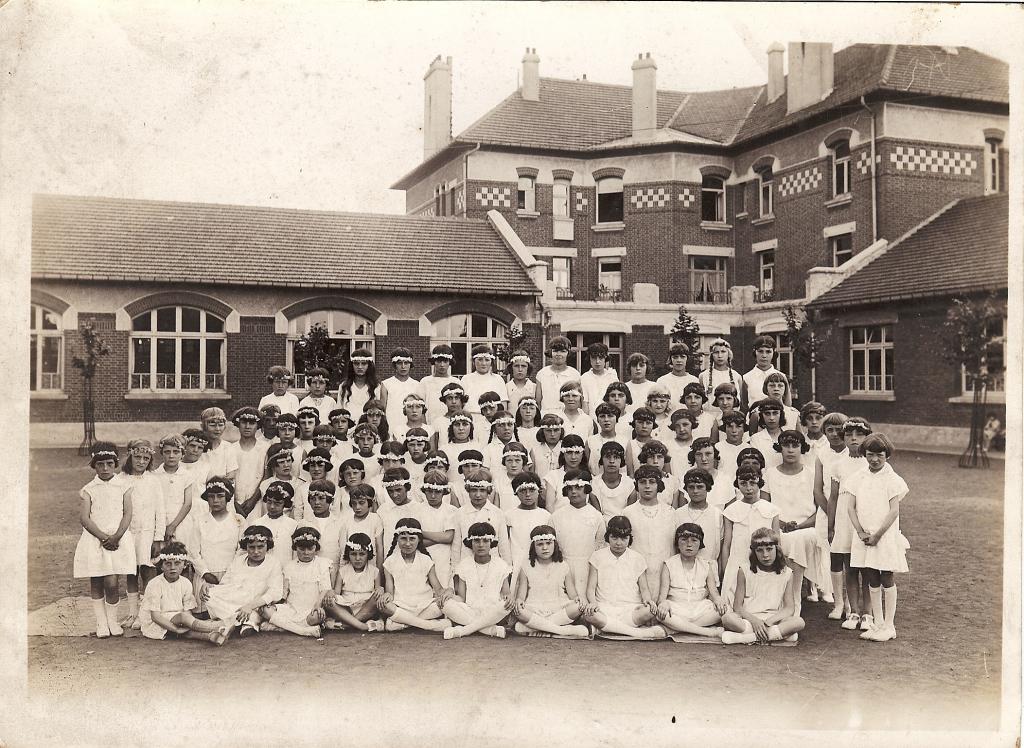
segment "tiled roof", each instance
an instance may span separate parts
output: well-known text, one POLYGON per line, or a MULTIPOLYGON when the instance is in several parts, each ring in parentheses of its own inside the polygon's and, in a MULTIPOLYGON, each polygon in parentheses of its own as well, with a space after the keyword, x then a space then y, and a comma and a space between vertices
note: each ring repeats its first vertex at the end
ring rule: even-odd
POLYGON ((488 221, 287 209, 229 205, 46 195, 34 196, 32 228, 32 277, 140 281, 144 280, 356 289, 386 289, 502 295, 531 295, 539 293, 525 269, 488 221))
POLYGON ((1005 289, 1008 284, 1008 198, 1005 193, 988 196, 962 199, 889 247, 886 251, 808 305, 814 307, 851 306, 903 299, 940 296, 984 290, 1005 289))

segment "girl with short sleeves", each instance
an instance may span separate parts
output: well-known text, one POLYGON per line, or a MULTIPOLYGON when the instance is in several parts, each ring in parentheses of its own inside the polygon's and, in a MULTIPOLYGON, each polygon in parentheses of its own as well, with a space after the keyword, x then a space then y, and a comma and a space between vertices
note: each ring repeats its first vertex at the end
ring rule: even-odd
POLYGON ((128 576, 126 581, 129 616, 121 625, 137 629, 141 626, 138 619, 140 595, 148 581, 157 575, 153 560, 161 547, 165 529, 166 515, 162 484, 152 471, 153 456, 155 452, 149 440, 137 439, 129 442, 127 446, 127 457, 124 467, 124 476, 132 491, 132 519, 130 531, 134 540, 137 572, 128 576))
POLYGON ((303 636, 318 638, 322 636, 321 624, 326 620, 326 614, 323 605, 332 588, 329 562, 317 554, 320 548, 320 534, 314 527, 299 527, 291 534, 291 547, 296 557, 283 567, 284 589, 283 601, 265 606, 260 613, 261 618, 273 627, 303 636))
POLYGON ((769 398, 765 398, 754 403, 751 412, 757 415, 747 415, 753 420, 755 431, 750 439, 750 446, 760 451, 767 467, 773 467, 781 462, 781 454, 775 451, 774 445, 785 426, 789 423, 783 411, 784 406, 781 401, 769 398))
POLYGON ((722 580, 723 595, 727 601, 731 599, 736 588, 737 572, 745 561, 748 552, 752 533, 759 528, 769 528, 778 534, 779 528, 779 510, 771 502, 761 499, 761 489, 764 485, 764 481, 759 470, 742 466, 737 472, 735 483, 743 498, 727 506, 723 512, 724 523, 721 565, 724 570, 722 580))
POLYGON ((649 390, 655 383, 647 378, 650 371, 650 359, 643 353, 631 353, 627 360, 626 367, 629 378, 625 383, 631 395, 632 403, 642 404, 646 403, 649 390))
POLYGON ((517 621, 513 630, 520 635, 546 634, 560 638, 581 639, 589 637, 589 630, 585 625, 571 625, 581 615, 582 607, 571 570, 564 562, 553 527, 543 524, 535 527, 530 532, 528 564, 524 565, 518 579, 513 613, 517 621))
POLYGON ((867 463, 860 450, 861 444, 872 432, 870 424, 862 418, 848 418, 843 425, 843 436, 846 447, 845 456, 835 459, 830 470, 832 480, 828 501, 828 530, 831 549, 832 570, 839 568, 845 571, 845 595, 849 611, 840 627, 845 629, 869 631, 874 625, 873 615, 867 611, 869 604, 869 595, 866 575, 861 576, 860 569, 851 565, 852 544, 855 534, 849 511, 849 506, 857 477, 866 467, 867 463))
POLYGON ((533 448, 531 454, 531 461, 534 467, 534 471, 543 479, 549 472, 559 467, 562 439, 565 434, 561 416, 550 413, 542 417, 541 426, 536 435, 537 443, 533 448))
MULTIPOLYGON (((377 602, 378 609, 385 618, 383 630, 398 631, 411 626, 429 631, 443 631, 451 626, 450 620, 444 618, 441 608, 454 594, 452 590, 443 588, 437 578, 432 560, 422 542, 422 528, 419 522, 411 517, 397 521, 392 545, 383 563, 384 589, 377 602)), ((382 630, 373 624, 370 630, 382 630)))
POLYGON ((512 354, 508 362, 509 376, 506 389, 509 413, 517 413, 519 404, 524 397, 535 398, 536 394, 536 382, 531 379, 532 369, 532 361, 527 351, 518 348, 512 354))
POLYGON ((531 534, 538 525, 547 525, 552 514, 547 510, 538 506, 542 480, 533 472, 522 472, 512 479, 512 488, 519 502, 518 506, 504 512, 510 536, 510 548, 514 567, 517 571, 528 555, 531 544, 531 534))
POLYGON ((785 564, 778 532, 762 526, 753 532, 750 539, 749 567, 738 569, 733 609, 721 617, 725 630, 721 636, 724 644, 768 643, 794 637, 806 624, 796 611, 794 599, 798 592, 792 583, 792 570, 785 564))
POLYGON ((718 432, 715 415, 704 410, 709 398, 703 387, 697 382, 685 385, 680 403, 697 418, 697 423, 692 430, 692 435, 694 439, 705 437, 710 438, 712 442, 718 442, 718 432))
MULTIPOLYGON (((722 511, 718 506, 710 504, 708 497, 716 482, 709 472, 700 468, 691 468, 680 479, 680 484, 687 497, 687 502, 676 510, 675 514, 677 523, 691 523, 701 527, 703 534, 698 556, 703 559, 717 562, 720 557, 724 523, 722 511)), ((735 489, 730 485, 730 491, 735 489)))
POLYGON ((501 558, 491 553, 498 544, 498 537, 494 527, 485 521, 471 525, 463 543, 472 553, 464 557, 454 570, 455 596, 449 597, 442 607, 444 614, 457 625, 445 630, 443 635, 445 640, 460 638, 477 632, 497 638, 505 638, 505 628, 500 624, 508 615, 513 606, 513 601, 510 595, 510 579, 511 567, 501 558))
POLYGON ((537 439, 537 435, 541 425, 541 416, 538 404, 535 398, 531 396, 523 396, 518 402, 515 412, 515 428, 519 440, 525 444, 537 439))
POLYGON ((253 525, 246 528, 238 544, 245 553, 237 555, 218 584, 205 584, 198 599, 206 605, 211 617, 239 627, 239 636, 244 638, 258 633, 260 628, 259 609, 281 599, 284 595, 282 567, 278 561, 267 553, 274 547, 274 539, 269 529, 262 525, 253 525))
POLYGON ((488 442, 482 451, 485 465, 490 470, 496 473, 501 469, 503 453, 506 446, 518 441, 515 426, 515 418, 511 412, 499 411, 491 423, 488 442))
POLYGON ((443 415, 445 408, 441 394, 442 390, 446 385, 453 384, 459 387, 459 381, 451 373, 451 366, 454 359, 454 351, 449 345, 440 344, 432 347, 429 359, 431 366, 431 373, 420 380, 427 405, 427 421, 432 422, 443 415))
POLYGON ((637 406, 634 403, 631 392, 625 383, 616 381, 608 385, 603 397, 603 401, 615 407, 619 413, 619 417, 616 423, 616 432, 624 445, 632 435, 632 415, 637 406))
POLYGON ((192 514, 194 476, 182 463, 185 443, 183 437, 177 434, 172 434, 162 438, 158 444, 163 461, 154 471, 162 486, 165 512, 165 526, 163 539, 164 543, 176 540, 184 544, 187 550, 195 546, 194 520, 196 516, 192 514))
POLYGON ((380 398, 385 405, 386 418, 393 429, 400 429, 406 418, 405 407, 408 396, 413 395, 420 401, 425 409, 425 391, 420 382, 416 379, 410 376, 413 364, 413 358, 411 352, 406 348, 399 347, 392 351, 391 362, 394 372, 392 376, 384 380, 381 384, 380 398))
MULTIPOLYGON (((201 495, 209 510, 196 525, 196 545, 192 550, 194 574, 194 593, 198 599, 203 583, 218 585, 237 553, 239 540, 244 529, 244 522, 239 515, 227 509, 234 491, 230 480, 221 476, 214 476, 207 483, 201 495)), ((200 602, 196 610, 206 610, 200 602)))
POLYGON ((828 585, 822 585, 822 599, 826 602, 833 602, 833 608, 826 617, 830 620, 841 620, 849 611, 845 591, 845 574, 841 559, 833 562, 829 534, 829 501, 835 466, 842 457, 848 453, 843 435, 843 425, 847 419, 845 413, 833 412, 825 415, 821 425, 827 445, 813 452, 815 465, 814 496, 818 511, 816 526, 819 545, 822 549, 823 563, 828 566, 829 581, 828 585))
POLYGON ((235 482, 236 493, 244 502, 252 497, 258 489, 264 474, 266 456, 270 443, 256 439, 260 419, 258 410, 251 407, 244 407, 235 411, 230 419, 238 429, 240 437, 237 443, 237 474, 235 482))
POLYGON ((601 547, 605 531, 605 520, 601 513, 590 502, 592 483, 590 474, 585 471, 574 471, 566 475, 562 490, 568 500, 568 505, 562 507, 552 514, 550 521, 551 526, 555 528, 566 562, 575 575, 576 590, 585 590, 589 571, 589 560, 594 551, 601 547))
POLYGON ((543 508, 553 513, 568 503, 561 490, 567 472, 585 469, 585 448, 583 439, 577 434, 567 434, 561 441, 558 458, 558 467, 547 472, 542 478, 544 483, 543 508))
POLYGON ((447 476, 439 470, 430 470, 425 473, 421 490, 425 499, 420 518, 423 534, 423 543, 435 565, 435 573, 442 587, 450 587, 452 547, 457 524, 456 513, 457 509, 450 502, 445 500, 449 491, 447 476))
POLYGON ((657 618, 664 627, 673 631, 714 638, 720 637, 724 629, 717 625, 728 607, 718 592, 717 564, 698 556, 700 550, 704 548, 704 531, 700 526, 692 523, 684 523, 675 528, 674 543, 679 552, 665 561, 661 568, 657 618))
POLYGON ((568 356, 572 349, 572 345, 568 338, 561 336, 554 336, 549 343, 548 354, 551 360, 551 364, 540 369, 536 376, 536 397, 540 405, 542 413, 556 412, 562 409, 560 398, 562 386, 570 382, 579 383, 581 375, 577 369, 567 364, 568 356))
POLYGON ((562 385, 559 394, 559 398, 562 404, 562 417, 566 435, 573 434, 580 436, 585 442, 595 432, 595 425, 592 417, 582 410, 583 396, 582 387, 578 381, 571 381, 562 385))
POLYGON ((885 434, 876 433, 865 438, 860 448, 867 462, 867 470, 861 472, 852 487, 849 514, 856 534, 852 540, 851 567, 862 569, 868 581, 872 614, 876 623, 875 627, 861 634, 860 638, 870 641, 882 642, 897 638, 894 623, 897 600, 897 592, 893 574, 907 571, 906 550, 909 545, 900 530, 899 521, 900 504, 910 490, 904 480, 896 473, 888 462, 894 451, 893 442, 885 434))
POLYGON ((118 575, 136 574, 135 542, 129 530, 132 517, 132 489, 117 473, 118 457, 115 445, 109 442, 96 442, 91 449, 90 464, 96 475, 80 492, 80 520, 83 530, 74 554, 73 571, 75 578, 90 578, 90 595, 96 622, 96 634, 98 638, 121 635, 123 630, 116 617, 118 599, 118 575))
POLYGON ((473 370, 462 377, 461 384, 467 396, 466 410, 472 414, 479 414, 479 397, 486 392, 490 391, 502 394, 506 393, 506 382, 501 376, 493 371, 494 362, 496 357, 491 347, 485 344, 472 346, 471 355, 473 370))
POLYGON ((202 429, 210 443, 203 459, 206 461, 210 475, 216 475, 235 480, 238 469, 238 448, 236 443, 226 441, 222 438, 226 428, 226 417, 224 411, 218 407, 211 407, 203 410, 200 417, 202 429))
POLYGON ((598 462, 601 471, 593 481, 592 492, 600 507, 600 511, 606 520, 614 516, 621 515, 627 504, 629 498, 635 489, 635 482, 625 474, 625 449, 618 441, 610 441, 601 445, 598 462))
POLYGON ((380 585, 380 572, 376 565, 370 563, 374 555, 374 548, 370 537, 362 533, 355 533, 346 541, 343 556, 344 562, 341 567, 334 588, 334 595, 326 601, 325 610, 335 622, 334 628, 350 628, 360 631, 381 631, 382 621, 374 620, 378 613, 376 603, 384 589, 380 585))
POLYGON ((140 627, 143 636, 150 639, 181 638, 198 639, 222 646, 233 628, 230 624, 217 620, 198 620, 192 612, 197 606, 192 583, 181 575, 188 564, 188 555, 184 545, 173 540, 164 546, 154 560, 160 573, 147 587, 143 596, 139 613, 140 627))
POLYGON ((648 587, 655 595, 660 583, 662 565, 673 553, 673 534, 677 524, 673 507, 659 499, 659 493, 666 491, 662 472, 652 465, 644 465, 637 470, 634 477, 637 488, 638 500, 625 508, 622 515, 629 519, 632 530, 632 549, 642 555, 645 562, 648 587))

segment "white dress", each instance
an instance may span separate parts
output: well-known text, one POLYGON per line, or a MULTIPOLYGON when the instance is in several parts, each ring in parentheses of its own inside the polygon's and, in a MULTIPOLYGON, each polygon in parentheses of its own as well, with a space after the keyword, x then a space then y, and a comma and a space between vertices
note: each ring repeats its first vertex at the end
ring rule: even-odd
POLYGON ((635 482, 624 474, 626 470, 622 467, 618 486, 613 488, 608 486, 600 474, 596 475, 592 482, 592 492, 599 502, 602 514, 606 520, 614 516, 621 515, 626 506, 628 498, 635 489, 635 482))
POLYGON ((314 407, 319 411, 319 424, 330 424, 329 416, 330 412, 338 407, 336 400, 327 393, 322 398, 315 398, 311 395, 305 396, 299 403, 299 409, 307 406, 314 407))
MULTIPOLYGON (((521 573, 527 579, 528 587, 525 603, 546 618, 563 609, 570 601, 566 589, 566 580, 571 571, 566 562, 553 562, 545 563, 538 561, 534 566, 527 562, 523 567, 521 573)), ((577 595, 582 595, 585 591, 577 590, 577 595)))
MULTIPOLYGON (((92 578, 122 574, 135 574, 137 570, 134 538, 129 528, 122 536, 117 549, 112 551, 103 548, 99 539, 83 528, 74 556, 73 573, 76 578, 92 578)), ((80 497, 90 499, 90 518, 99 530, 109 535, 116 532, 123 518, 125 494, 130 490, 130 485, 119 474, 105 482, 96 477, 80 490, 80 497)))
POLYGON ((543 479, 550 471, 558 469, 559 465, 559 457, 561 453, 560 442, 553 447, 544 442, 538 442, 531 447, 527 445, 531 452, 531 460, 533 464, 535 473, 543 479))
MULTIPOLYGON (((444 532, 450 530, 454 531, 457 524, 455 516, 457 510, 449 503, 442 503, 439 507, 435 508, 424 502, 421 518, 422 529, 427 532, 444 532)), ((452 543, 435 543, 427 546, 427 550, 435 565, 435 573, 440 583, 444 588, 450 586, 452 573, 451 565, 452 549, 452 543)), ((455 538, 453 534, 453 543, 462 541, 455 538)))
POLYGON ((627 547, 621 556, 616 557, 607 546, 594 552, 589 559, 589 565, 597 570, 598 578, 595 595, 598 611, 607 617, 635 626, 632 615, 635 608, 642 603, 637 580, 647 569, 642 555, 627 547))
MULTIPOLYGON (((770 468, 765 473, 766 484, 764 490, 770 494, 772 504, 779 509, 780 522, 804 522, 808 517, 816 516, 817 512, 813 494, 814 469, 803 464, 801 471, 795 475, 786 475, 777 467, 770 468)), ((802 529, 781 533, 782 550, 788 559, 805 569, 805 576, 817 585, 823 584, 820 572, 818 535, 814 525, 802 529)))
POLYGON ((722 515, 732 522, 732 538, 729 556, 723 579, 722 590, 726 602, 731 604, 736 587, 736 570, 745 566, 749 569, 750 542, 751 536, 757 528, 772 528, 772 520, 779 515, 779 509, 769 502, 759 499, 751 505, 741 500, 728 505, 722 515))
POLYGON ((591 369, 581 374, 580 381, 584 394, 584 402, 589 413, 593 415, 596 407, 603 399, 609 385, 619 381, 617 372, 612 369, 606 368, 602 376, 598 377, 591 369))
POLYGON ((372 396, 366 384, 361 385, 353 383, 351 389, 351 394, 347 399, 343 397, 343 388, 339 387, 337 399, 340 407, 349 410, 352 418, 353 422, 357 423, 362 414, 365 404, 379 394, 380 388, 378 384, 377 390, 372 396))
POLYGON ((530 379, 526 379, 522 387, 518 386, 511 378, 506 384, 506 392, 508 404, 507 410, 514 415, 518 408, 520 400, 525 397, 535 398, 536 390, 536 382, 530 379))
POLYGON ((505 380, 500 375, 493 373, 483 375, 473 371, 463 376, 460 383, 469 399, 464 407, 466 412, 472 414, 479 414, 480 410, 478 401, 480 396, 485 393, 491 391, 501 396, 505 394, 507 389, 505 380))
POLYGON ((724 371, 720 371, 711 367, 701 372, 698 378, 699 382, 703 385, 710 400, 714 398, 714 389, 721 384, 732 383, 737 389, 741 399, 744 392, 744 380, 741 374, 737 370, 728 369, 724 371))
POLYGON ((290 561, 283 570, 285 593, 285 601, 277 606, 277 614, 282 614, 296 624, 303 626, 308 625, 306 619, 309 613, 321 605, 324 595, 332 591, 330 576, 330 562, 319 556, 315 556, 311 561, 306 563, 296 560, 290 561))
MULTIPOLYGON (((904 480, 895 472, 890 464, 886 463, 876 474, 867 468, 855 475, 850 482, 851 493, 856 496, 856 513, 863 529, 869 533, 877 530, 888 513, 890 499, 898 497, 902 500, 909 490, 904 480)), ((894 521, 875 546, 866 546, 855 533, 852 538, 851 557, 851 567, 876 569, 880 571, 907 572, 906 550, 909 545, 900 530, 898 514, 894 521)))
POLYGON ((139 617, 141 631, 144 637, 160 640, 165 638, 168 631, 153 621, 152 612, 161 613, 172 618, 175 614, 196 609, 197 604, 192 585, 187 578, 180 577, 173 582, 168 582, 162 574, 149 581, 147 585, 140 604, 139 617))
MULTIPOLYGON (((862 457, 851 457, 848 452, 843 452, 841 458, 837 458, 831 465, 830 472, 832 479, 839 484, 835 514, 834 531, 830 552, 838 554, 847 554, 851 553, 853 539, 856 535, 849 514, 850 495, 849 484, 854 475, 867 467, 866 459, 862 457)), ((832 489, 829 485, 826 494, 832 489)))
POLYGON ((147 472, 140 475, 125 475, 126 483, 132 490, 132 515, 130 530, 135 542, 136 561, 139 566, 153 566, 151 549, 154 540, 162 541, 166 525, 166 512, 164 504, 163 486, 159 478, 152 472, 147 472))
POLYGON ((207 573, 213 573, 220 579, 240 552, 239 541, 246 524, 237 514, 227 511, 219 520, 211 514, 204 517, 197 527, 198 542, 192 555, 197 587, 202 576, 207 573))
POLYGON ((559 414, 563 419, 565 435, 574 434, 580 436, 586 445, 588 438, 593 435, 595 430, 595 421, 587 414, 582 411, 576 413, 574 418, 570 418, 563 409, 559 414))
MULTIPOLYGON (((257 440, 248 450, 238 446, 237 456, 238 470, 235 482, 235 496, 240 503, 250 498, 258 488, 263 479, 266 453, 271 443, 257 440)), ((254 518, 261 515, 250 513, 254 518)), ((261 508, 258 501, 256 507, 261 508)))
POLYGON ((227 477, 229 473, 238 469, 238 443, 229 442, 222 439, 216 448, 212 448, 203 454, 202 460, 206 462, 209 476, 218 476, 227 477))
POLYGON ((684 568, 680 554, 676 554, 665 562, 669 575, 669 590, 667 598, 672 615, 691 621, 716 612, 715 608, 708 595, 707 583, 708 573, 717 566, 711 561, 697 557, 691 570, 684 568))
MULTIPOLYGON (((185 494, 188 488, 194 485, 195 475, 187 466, 181 463, 174 473, 165 472, 164 465, 160 465, 153 472, 162 483, 165 514, 165 529, 177 516, 185 500, 185 494)), ((194 528, 197 515, 193 507, 178 526, 173 534, 172 539, 182 543, 186 546, 186 550, 191 554, 196 543, 196 538, 194 528)), ((193 504, 203 501, 199 496, 203 489, 193 489, 193 504)))
POLYGON ((398 551, 384 559, 383 568, 392 576, 394 583, 394 591, 393 598, 395 606, 417 615, 434 605, 433 591, 428 581, 428 575, 434 564, 430 557, 417 551, 411 562, 407 562, 398 551))
POLYGON ((455 575, 464 582, 466 589, 466 605, 475 610, 487 609, 501 604, 500 594, 502 585, 505 579, 509 577, 512 568, 502 559, 493 553, 488 562, 483 564, 477 562, 473 556, 464 557, 455 570, 455 575))
POLYGON ((754 614, 763 619, 777 612, 782 606, 786 591, 792 580, 792 571, 788 566, 784 567, 780 573, 760 570, 755 573, 751 571, 748 563, 742 570, 745 582, 745 594, 743 602, 743 607, 746 612, 754 614))
POLYGON ((551 516, 549 511, 536 507, 532 509, 522 509, 517 507, 505 512, 506 523, 509 529, 511 554, 514 561, 520 565, 526 563, 531 542, 530 535, 533 529, 540 525, 549 525, 551 516))
POLYGON ((750 438, 749 446, 758 449, 764 458, 765 462, 765 470, 776 466, 782 463, 782 457, 780 452, 775 451, 774 447, 775 441, 765 429, 761 429, 750 438))
POLYGON ((604 545, 605 519, 593 506, 587 504, 579 509, 569 505, 552 514, 551 524, 556 531, 556 536, 565 561, 573 571, 576 587, 581 595, 585 594, 589 570, 588 563, 594 551, 604 545))
POLYGON ((633 536, 631 549, 641 554, 646 564, 648 587, 653 595, 657 594, 660 582, 662 564, 675 553, 674 533, 678 524, 675 510, 660 501, 655 506, 645 506, 638 501, 626 507, 622 514, 631 521, 633 536))
POLYGON ((321 518, 311 514, 303 520, 304 525, 317 529, 321 534, 319 556, 327 560, 331 567, 332 572, 338 568, 343 551, 343 540, 341 536, 345 525, 345 521, 340 514, 330 514, 326 517, 321 518))
POLYGON ((632 404, 633 408, 645 407, 650 389, 655 386, 655 382, 650 380, 646 380, 640 383, 636 383, 630 380, 625 383, 631 394, 632 404))
MULTIPOLYGON (((723 436, 716 444, 720 457, 718 465, 718 473, 726 483, 732 484, 735 479, 735 475, 737 470, 737 459, 738 455, 741 450, 750 446, 749 441, 745 435, 739 445, 734 445, 727 442, 723 436)), ((718 482, 718 478, 716 478, 716 485, 718 482)))
POLYGON ((383 526, 383 544, 386 548, 390 549, 395 533, 395 527, 400 520, 410 518, 416 520, 422 524, 423 508, 427 504, 413 501, 410 499, 400 506, 391 501, 380 507, 378 514, 383 526))
POLYGON ((560 398, 560 387, 572 381, 581 382, 581 373, 570 365, 561 371, 557 372, 549 365, 544 367, 537 372, 535 378, 541 389, 543 400, 540 404, 542 414, 553 412, 561 413, 562 405, 560 398))
POLYGON ((292 534, 298 526, 297 522, 286 514, 282 514, 276 518, 271 518, 268 514, 259 519, 259 524, 266 527, 271 531, 275 546, 267 554, 277 559, 282 568, 292 559, 292 534))
POLYGON ((280 408, 282 414, 287 413, 296 414, 299 406, 299 401, 296 395, 287 391, 284 395, 280 396, 270 393, 262 397, 258 405, 258 410, 263 408, 264 405, 271 404, 275 405, 280 408))
POLYGON ((406 423, 406 417, 403 410, 405 398, 413 393, 426 401, 425 390, 419 381, 411 377, 403 381, 398 380, 394 375, 384 380, 382 384, 387 393, 387 404, 385 414, 392 431, 406 423))
POLYGON ((374 563, 368 562, 362 571, 358 571, 348 563, 343 564, 339 570, 339 576, 341 592, 335 597, 335 604, 347 608, 354 613, 361 609, 370 598, 377 586, 378 578, 377 568, 374 563))
POLYGON ((234 619, 240 608, 254 601, 261 605, 277 602, 284 596, 282 566, 274 557, 268 554, 258 566, 250 566, 245 553, 236 556, 229 566, 220 583, 209 587, 209 598, 206 604, 212 618, 227 621, 234 619))
POLYGON ((704 547, 698 551, 698 558, 714 561, 719 559, 724 529, 723 514, 720 508, 709 503, 703 510, 695 510, 688 503, 675 511, 676 528, 684 523, 691 523, 700 526, 704 532, 704 547))
POLYGON ((424 377, 420 380, 426 402, 426 421, 431 422, 445 414, 447 408, 440 399, 440 393, 444 386, 450 383, 459 384, 459 380, 453 376, 438 377, 431 374, 424 377))
POLYGON ((657 383, 667 388, 670 396, 670 408, 673 410, 680 405, 683 391, 687 384, 694 383, 699 383, 698 378, 688 373, 678 376, 670 371, 657 379, 657 383))

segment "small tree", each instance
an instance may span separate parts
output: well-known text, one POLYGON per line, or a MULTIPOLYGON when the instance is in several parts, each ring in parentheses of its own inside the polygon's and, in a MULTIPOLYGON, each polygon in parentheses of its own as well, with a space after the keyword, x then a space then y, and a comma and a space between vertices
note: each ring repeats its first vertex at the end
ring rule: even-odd
POLYGON ((85 356, 73 356, 72 361, 72 367, 80 370, 83 380, 83 421, 84 435, 78 451, 80 455, 88 454, 92 446, 96 442, 94 408, 93 381, 101 357, 111 354, 109 347, 96 332, 93 323, 85 323, 80 327, 79 332, 81 342, 85 356))
POLYGON ((319 367, 325 368, 330 374, 329 381, 331 386, 337 386, 343 376, 346 359, 347 348, 341 343, 330 338, 327 326, 322 322, 313 323, 308 332, 304 334, 295 342, 293 351, 295 362, 301 362, 303 372, 319 367))
POLYGON ((506 330, 505 335, 506 343, 495 345, 495 354, 499 360, 503 362, 507 365, 514 351, 525 348, 529 335, 523 331, 521 325, 513 324, 506 330))
POLYGON ((670 332, 670 341, 683 343, 688 347, 691 353, 687 362, 687 371, 694 376, 699 375, 701 370, 700 339, 700 328, 696 319, 689 314, 683 305, 678 308, 678 317, 670 332))
POLYGON ((993 382, 993 377, 988 368, 988 357, 995 344, 992 339, 992 328, 1004 317, 1004 303, 996 294, 976 299, 954 298, 952 305, 947 311, 943 340, 945 359, 958 368, 963 367, 967 387, 972 389, 973 395, 968 446, 962 454, 958 463, 961 468, 989 467, 989 463, 983 447, 984 411, 987 389, 993 382))
MULTIPOLYGON (((795 390, 795 383, 798 366, 805 367, 810 372, 811 400, 817 400, 816 383, 816 370, 821 363, 826 360, 823 350, 831 334, 831 330, 827 330, 824 336, 818 336, 811 327, 805 312, 789 304, 783 311, 783 317, 786 323, 786 340, 794 356, 793 386, 795 390)), ((793 398, 797 397, 794 391, 793 398)))

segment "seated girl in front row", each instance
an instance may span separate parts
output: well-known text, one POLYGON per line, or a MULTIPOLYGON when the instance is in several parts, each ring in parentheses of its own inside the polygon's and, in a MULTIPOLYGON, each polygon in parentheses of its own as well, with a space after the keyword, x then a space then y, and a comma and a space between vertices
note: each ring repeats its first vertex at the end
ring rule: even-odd
POLYGON ((291 537, 291 546, 296 556, 283 566, 284 586, 284 600, 266 606, 260 610, 261 618, 271 625, 263 624, 261 630, 277 628, 300 635, 318 638, 322 636, 321 625, 327 616, 323 608, 324 600, 332 590, 329 559, 317 555, 321 548, 319 531, 313 527, 304 526, 296 528, 291 537))
POLYGON ((563 638, 588 638, 589 630, 584 625, 571 625, 581 614, 582 609, 571 569, 563 560, 554 529, 550 525, 542 524, 533 528, 530 532, 529 565, 524 565, 519 575, 513 612, 517 620, 515 632, 522 635, 529 635, 541 632, 563 638))
POLYGON ((699 557, 698 553, 704 546, 704 530, 699 524, 685 522, 675 529, 675 543, 678 553, 662 564, 657 617, 667 629, 695 635, 718 638, 723 632, 723 627, 716 626, 727 609, 726 601, 718 594, 717 563, 699 557))
POLYGON ((378 612, 376 603, 380 596, 379 573, 377 566, 369 563, 374 557, 373 543, 368 535, 356 532, 344 542, 343 563, 339 570, 334 589, 335 594, 326 601, 325 608, 328 614, 336 623, 333 628, 350 628, 361 631, 382 631, 383 623, 374 619, 378 612))
POLYGON ((226 641, 232 629, 232 625, 219 620, 207 621, 196 619, 191 611, 197 607, 191 582, 181 575, 189 561, 185 546, 179 542, 168 542, 156 557, 155 562, 161 573, 148 584, 141 602, 139 617, 141 631, 146 638, 159 639, 167 638, 168 633, 174 638, 202 639, 221 646, 226 641))
POLYGON ((458 638, 478 632, 498 638, 505 638, 505 628, 499 623, 508 617, 513 604, 510 594, 510 579, 511 567, 499 556, 492 555, 492 550, 498 546, 498 538, 494 526, 486 522, 472 523, 462 543, 473 552, 471 556, 463 557, 454 570, 455 596, 447 599, 441 608, 447 618, 459 625, 446 629, 443 635, 446 640, 458 638))
POLYGON ((199 597, 206 605, 211 617, 240 627, 239 636, 243 637, 257 634, 260 626, 259 608, 282 599, 284 594, 282 566, 279 561, 267 553, 274 548, 274 536, 265 525, 253 525, 246 528, 238 544, 244 553, 236 556, 218 584, 204 584, 199 597))
POLYGON ((637 639, 663 639, 668 635, 660 625, 651 625, 656 618, 657 608, 647 583, 644 557, 629 547, 634 539, 630 520, 623 516, 615 516, 608 521, 605 537, 608 546, 594 552, 591 557, 585 604, 583 608, 584 619, 603 633, 628 636, 637 639))
MULTIPOLYGON (((378 598, 377 607, 385 618, 384 631, 398 631, 411 626, 430 631, 442 631, 450 627, 451 623, 442 615, 441 608, 454 595, 451 589, 442 588, 435 573, 434 564, 423 543, 421 523, 413 518, 401 518, 396 524, 392 544, 382 566, 384 575, 384 593, 378 598)), ((379 627, 375 625, 369 629, 379 631, 379 627)))
POLYGON ((780 534, 774 529, 762 527, 752 532, 750 544, 749 569, 738 569, 733 610, 723 615, 722 622, 726 630, 721 635, 723 643, 728 644, 780 641, 804 629, 805 623, 795 612, 792 570, 787 565, 781 550, 780 534))

